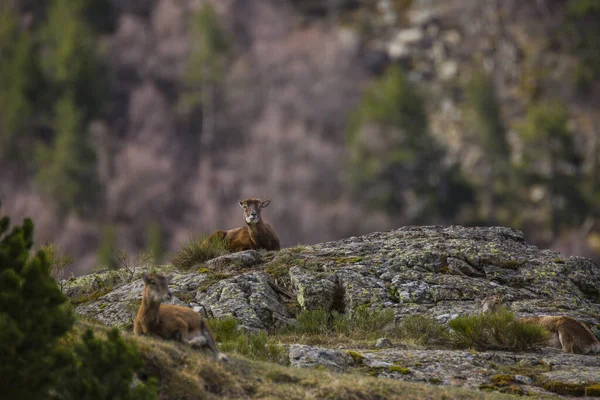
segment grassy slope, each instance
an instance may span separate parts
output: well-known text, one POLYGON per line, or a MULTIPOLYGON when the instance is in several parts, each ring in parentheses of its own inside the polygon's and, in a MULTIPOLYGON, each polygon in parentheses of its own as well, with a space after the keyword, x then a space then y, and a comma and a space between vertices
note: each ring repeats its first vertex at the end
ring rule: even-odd
MULTIPOLYGON (((249 360, 240 356, 230 355, 230 362, 226 364, 216 363, 204 354, 177 343, 148 338, 135 338, 125 332, 126 337, 135 341, 145 362, 145 367, 139 376, 154 376, 159 378, 161 397, 171 399, 205 399, 228 398, 283 399, 289 400, 300 399, 441 399, 503 399, 511 396, 477 391, 375 378, 354 374, 338 374, 316 369, 301 369, 281 366, 276 364, 249 360)), ((75 329, 79 330, 90 327, 100 334, 107 329, 103 326, 80 321, 75 329)))

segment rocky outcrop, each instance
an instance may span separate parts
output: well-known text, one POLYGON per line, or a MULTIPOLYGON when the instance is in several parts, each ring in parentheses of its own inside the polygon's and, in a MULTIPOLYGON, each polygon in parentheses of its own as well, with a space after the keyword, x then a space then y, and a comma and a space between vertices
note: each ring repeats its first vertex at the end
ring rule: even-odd
POLYGON ((289 358, 292 366, 313 368, 319 366, 340 372, 354 367, 363 369, 375 376, 408 381, 506 391, 516 394, 527 394, 532 395, 554 391, 564 385, 559 393, 566 394, 574 394, 596 385, 600 379, 600 358, 587 356, 562 354, 561 351, 548 349, 542 353, 479 352, 448 350, 407 350, 387 349, 374 351, 356 350, 334 350, 315 347, 294 345, 289 348, 289 358))
MULTIPOLYGON (((526 244, 520 231, 499 227, 485 228, 435 227, 407 227, 384 233, 378 233, 289 250, 263 257, 257 252, 242 252, 215 259, 193 272, 176 272, 169 266, 160 267, 172 275, 171 285, 174 295, 187 305, 203 305, 211 316, 219 317, 230 315, 238 319, 241 325, 252 330, 278 328, 293 319, 293 303, 304 309, 323 309, 347 312, 360 305, 392 309, 398 319, 411 314, 428 314, 443 322, 457 315, 472 313, 477 309, 473 299, 491 294, 503 294, 512 309, 520 315, 552 314, 569 315, 595 326, 600 323, 600 268, 590 260, 578 257, 565 257, 556 251, 542 250, 526 244)), ((69 285, 68 293, 74 295, 112 286, 115 290, 78 307, 77 311, 108 323, 123 322, 122 318, 104 317, 117 311, 109 304, 124 304, 138 299, 142 289, 138 280, 119 287, 128 275, 111 272, 78 278, 69 285)))
POLYGON ((288 352, 290 364, 291 366, 305 368, 324 367, 336 372, 346 372, 354 363, 353 358, 347 353, 342 351, 295 344, 290 347, 288 352))
MULTIPOLYGON (((588 324, 597 335, 600 321, 599 286, 600 267, 588 259, 564 256, 556 251, 542 250, 525 243, 522 232, 502 227, 478 228, 428 226, 404 228, 305 247, 300 246, 275 253, 241 252, 218 258, 187 272, 176 271, 172 266, 160 266, 156 268, 170 275, 174 302, 192 307, 209 317, 234 317, 242 328, 253 332, 261 330, 274 331, 294 321, 298 309, 322 309, 346 313, 358 306, 393 310, 397 321, 414 314, 430 315, 443 324, 458 316, 477 312, 475 298, 501 293, 518 316, 546 314, 572 316, 588 324)), ((357 368, 382 377, 432 383, 498 389, 510 387, 514 393, 534 393, 547 390, 549 386, 564 385, 580 391, 600 383, 600 357, 570 355, 548 348, 535 353, 481 352, 446 350, 407 350, 383 338, 376 344, 374 340, 367 350, 317 348, 299 344, 289 345, 289 364, 300 367, 320 366, 339 372, 357 368)), ((130 328, 141 297, 141 270, 132 275, 121 272, 106 272, 79 278, 69 283, 67 290, 78 304, 77 312, 110 325, 130 328)))

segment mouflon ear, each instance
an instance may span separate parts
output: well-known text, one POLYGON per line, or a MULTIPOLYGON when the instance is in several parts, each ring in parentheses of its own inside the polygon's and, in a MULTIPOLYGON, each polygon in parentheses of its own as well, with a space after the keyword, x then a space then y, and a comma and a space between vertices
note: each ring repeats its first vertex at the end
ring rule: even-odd
POLYGON ((150 280, 150 276, 148 274, 144 274, 143 276, 143 280, 145 284, 148 284, 150 280))
POLYGON ((271 200, 267 200, 263 201, 260 205, 260 208, 265 208, 270 204, 271 200))
POLYGON ((238 200, 238 204, 241 205, 239 206, 243 208, 244 207, 244 203, 240 200, 238 200))

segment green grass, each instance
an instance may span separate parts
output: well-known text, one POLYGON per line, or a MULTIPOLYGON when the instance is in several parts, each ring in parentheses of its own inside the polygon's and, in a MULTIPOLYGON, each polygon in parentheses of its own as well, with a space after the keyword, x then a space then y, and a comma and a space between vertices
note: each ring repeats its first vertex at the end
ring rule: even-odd
POLYGON ((192 238, 189 243, 177 250, 171 258, 171 263, 176 267, 183 270, 187 270, 200 265, 209 260, 229 253, 226 241, 216 237, 205 243, 206 237, 200 236, 202 237, 192 238))
POLYGON ((449 327, 453 330, 451 335, 454 346, 461 348, 473 348, 479 350, 509 350, 514 351, 535 349, 547 343, 551 335, 546 329, 536 325, 519 322, 509 310, 502 308, 498 312, 459 317, 449 322, 449 327))
POLYGON ((447 328, 432 317, 421 315, 405 316, 397 327, 394 333, 394 336, 401 338, 404 343, 409 343, 420 346, 439 345, 447 343, 449 338, 449 333, 447 328))
POLYGON ((382 379, 354 374, 340 374, 321 369, 309 369, 293 368, 272 363, 252 360, 236 354, 229 354, 230 362, 226 364, 217 363, 199 351, 190 351, 188 347, 177 343, 159 340, 147 337, 134 338, 145 365, 141 375, 157 378, 161 398, 211 399, 224 398, 251 398, 297 400, 306 399, 308 394, 310 398, 339 400, 346 399, 375 400, 388 399, 392 400, 433 399, 478 399, 489 400, 511 398, 497 393, 484 393, 474 390, 407 382, 389 379, 382 379))
POLYGON ((329 336, 338 338, 369 339, 375 339, 381 336, 380 330, 393 323, 395 318, 392 310, 388 309, 383 310, 367 308, 366 306, 359 306, 348 314, 343 314, 335 311, 329 312, 322 309, 312 310, 304 310, 297 314, 295 324, 291 324, 281 330, 280 335, 289 335, 294 337, 303 336, 329 336))
POLYGON ((216 340, 219 344, 220 350, 226 353, 236 353, 256 360, 269 361, 280 363, 286 363, 285 356, 285 349, 271 338, 263 331, 256 333, 250 333, 240 328, 236 320, 231 317, 219 319, 211 319, 207 320, 216 340))

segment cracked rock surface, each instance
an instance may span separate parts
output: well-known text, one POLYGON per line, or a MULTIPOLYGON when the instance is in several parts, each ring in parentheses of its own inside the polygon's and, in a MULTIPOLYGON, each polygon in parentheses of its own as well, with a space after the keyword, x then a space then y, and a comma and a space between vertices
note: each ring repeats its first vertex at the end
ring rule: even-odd
MULTIPOLYGON (((226 255, 185 271, 178 271, 169 265, 154 268, 171 276, 170 287, 175 297, 174 302, 200 310, 209 317, 233 316, 243 328, 252 331, 264 330, 272 331, 293 322, 298 309, 322 309, 348 313, 358 306, 392 309, 398 322, 406 316, 417 314, 429 315, 444 324, 458 316, 478 312, 474 299, 493 294, 502 294, 507 304, 518 316, 547 315, 568 315, 588 324, 597 336, 600 325, 600 267, 590 260, 578 257, 567 257, 556 251, 543 250, 525 243, 522 232, 502 227, 470 228, 456 226, 403 227, 405 228, 309 246, 299 246, 274 253, 249 251, 226 255)), ((500 374, 511 375, 498 380, 526 393, 544 392, 544 385, 555 384, 570 386, 600 384, 600 357, 563 354, 559 351, 550 349, 535 353, 475 352, 452 350, 408 350, 391 347, 378 350, 359 350, 364 358, 353 357, 344 349, 317 348, 293 343, 288 350, 290 365, 302 367, 322 366, 339 372, 357 368, 382 377, 449 385, 484 387, 491 384, 494 376, 500 374)), ((73 298, 78 313, 124 329, 130 329, 141 297, 141 276, 145 270, 141 269, 132 274, 124 271, 102 272, 78 278, 65 284, 65 292, 73 298)))

